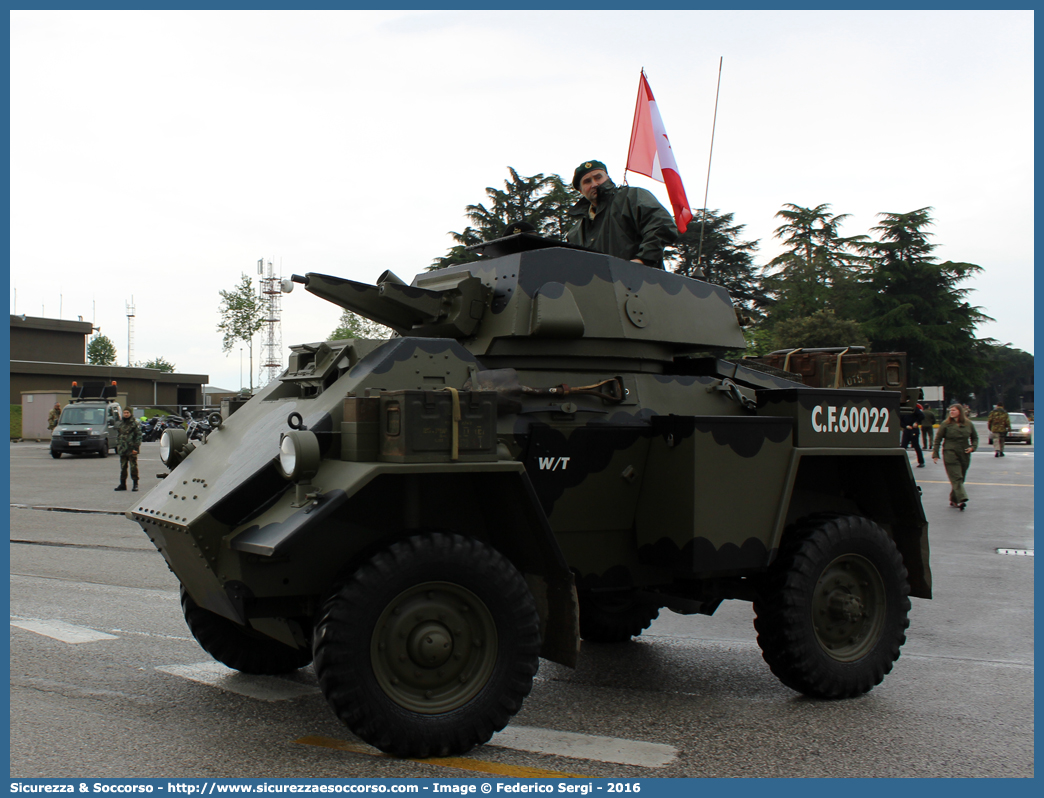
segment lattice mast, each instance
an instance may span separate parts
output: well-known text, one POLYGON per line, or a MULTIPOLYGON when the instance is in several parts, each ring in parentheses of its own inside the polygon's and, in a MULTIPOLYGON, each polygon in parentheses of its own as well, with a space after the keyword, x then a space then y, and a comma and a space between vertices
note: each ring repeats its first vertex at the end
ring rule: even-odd
POLYGON ((272 262, 261 259, 258 262, 258 272, 260 276, 260 295, 265 312, 263 332, 263 341, 260 362, 260 378, 263 386, 277 377, 283 369, 280 319, 281 313, 281 301, 280 276, 275 274, 272 262))
POLYGON ((126 303, 126 313, 128 321, 128 329, 127 362, 127 366, 131 366, 133 362, 134 330, 135 307, 133 295, 130 302, 126 303))

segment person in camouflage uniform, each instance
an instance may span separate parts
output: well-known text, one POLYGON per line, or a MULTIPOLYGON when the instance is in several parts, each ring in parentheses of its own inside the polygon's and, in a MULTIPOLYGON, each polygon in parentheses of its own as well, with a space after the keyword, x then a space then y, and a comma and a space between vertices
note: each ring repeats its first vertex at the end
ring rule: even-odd
POLYGON ((1010 417, 1002 405, 999 401, 989 415, 987 426, 992 438, 995 457, 1004 457, 1004 447, 1005 437, 1011 429, 1010 417))
POLYGON ((116 450, 120 457, 120 484, 113 490, 122 491, 127 490, 126 481, 129 467, 133 491, 138 491, 139 474, 137 458, 142 439, 141 430, 137 420, 133 418, 130 408, 124 408, 122 419, 117 428, 117 435, 116 450))
POLYGON ((577 220, 566 236, 567 243, 664 270, 664 247, 675 242, 679 236, 674 219, 649 191, 638 187, 616 186, 607 174, 605 165, 596 159, 580 164, 575 170, 572 184, 583 196, 567 213, 577 220))
POLYGON ((56 402, 53 408, 49 411, 48 422, 48 430, 54 430, 59 421, 62 409, 60 403, 56 402))
POLYGON ((941 450, 947 476, 951 484, 949 502, 951 507, 957 507, 963 512, 969 499, 964 484, 971 457, 978 445, 978 437, 974 426, 961 405, 955 404, 950 407, 948 415, 940 427, 936 436, 932 455, 933 463, 938 464, 941 450))

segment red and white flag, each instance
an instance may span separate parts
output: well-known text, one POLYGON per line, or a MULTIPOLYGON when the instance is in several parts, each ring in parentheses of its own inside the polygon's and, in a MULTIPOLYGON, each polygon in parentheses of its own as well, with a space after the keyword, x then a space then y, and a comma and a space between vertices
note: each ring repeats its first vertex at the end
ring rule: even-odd
POLYGON ((660 116, 654 97, 643 70, 641 74, 626 169, 652 178, 666 185, 679 233, 684 233, 693 217, 673 153, 660 116))

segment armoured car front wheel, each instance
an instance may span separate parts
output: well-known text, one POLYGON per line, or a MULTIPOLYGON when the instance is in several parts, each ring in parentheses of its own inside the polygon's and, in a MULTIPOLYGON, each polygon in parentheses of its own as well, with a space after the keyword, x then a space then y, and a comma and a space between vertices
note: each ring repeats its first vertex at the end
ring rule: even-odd
POLYGON ((579 626, 581 638, 586 641, 598 643, 618 643, 631 641, 632 637, 638 636, 659 616, 659 605, 635 595, 633 591, 595 593, 590 591, 582 591, 579 595, 579 626))
POLYGON ((60 459, 62 454, 62 452, 51 449, 50 452, 51 457, 55 459, 60 459))
POLYGON ((773 673, 786 685, 809 696, 830 699, 851 697, 870 691, 891 670, 905 640, 910 605, 907 572, 895 544, 877 524, 860 516, 817 516, 804 520, 789 530, 777 558, 761 586, 754 604, 759 645, 773 673))
POLYGON ((320 610, 314 636, 315 667, 323 694, 338 717, 358 736, 383 751, 405 758, 458 755, 488 741, 520 708, 538 667, 539 619, 534 600, 522 575, 506 557, 479 540, 434 532, 400 541, 372 557, 329 597, 320 610))
POLYGON ((181 593, 181 604, 189 630, 202 648, 217 660, 231 668, 245 673, 267 675, 284 674, 307 666, 312 660, 311 647, 293 648, 198 606, 182 586, 181 593))

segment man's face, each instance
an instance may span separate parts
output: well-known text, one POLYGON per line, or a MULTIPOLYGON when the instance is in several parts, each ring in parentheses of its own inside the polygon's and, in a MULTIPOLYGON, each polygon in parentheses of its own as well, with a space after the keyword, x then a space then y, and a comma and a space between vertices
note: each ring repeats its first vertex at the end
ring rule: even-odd
POLYGON ((122 416, 124 420, 129 420, 131 417, 131 412, 128 410, 124 410, 122 416))
POLYGON ((593 204, 597 204, 597 197, 595 189, 608 180, 608 176, 603 170, 597 169, 589 172, 582 177, 579 186, 580 193, 593 204))

